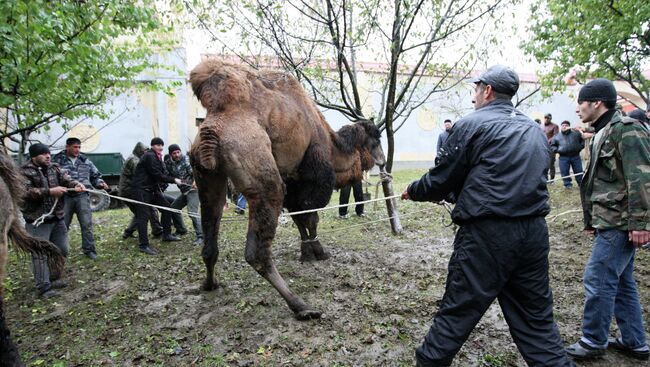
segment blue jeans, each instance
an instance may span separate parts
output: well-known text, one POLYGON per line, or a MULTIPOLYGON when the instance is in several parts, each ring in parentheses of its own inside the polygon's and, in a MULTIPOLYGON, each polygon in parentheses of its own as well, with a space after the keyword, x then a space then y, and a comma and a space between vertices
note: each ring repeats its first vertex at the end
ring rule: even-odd
POLYGON ((94 234, 93 233, 92 212, 90 206, 90 197, 88 193, 78 193, 80 194, 66 195, 64 201, 64 219, 66 227, 69 230, 73 215, 76 213, 79 224, 80 225, 82 241, 82 250, 84 254, 96 253, 94 234))
MULTIPOLYGON (((560 170, 562 178, 570 174, 569 168, 571 168, 574 174, 581 173, 583 172, 582 162, 579 154, 574 156, 560 156, 559 161, 560 170)), ((563 178, 563 182, 565 187, 571 187, 572 185, 570 176, 567 178, 563 178)), ((574 177, 579 187, 581 184, 583 174, 581 174, 574 177)))
POLYGON ((629 243, 627 231, 613 230, 598 230, 593 245, 592 253, 584 273, 584 283, 586 295, 582 328, 583 335, 582 341, 594 347, 606 348, 612 316, 615 316, 623 340, 623 344, 634 349, 643 347, 647 345, 638 293, 634 277, 634 264, 635 248, 629 243))
POLYGON ((247 203, 246 199, 242 193, 239 193, 238 197, 236 201, 236 206, 240 209, 246 209, 247 205, 247 203))

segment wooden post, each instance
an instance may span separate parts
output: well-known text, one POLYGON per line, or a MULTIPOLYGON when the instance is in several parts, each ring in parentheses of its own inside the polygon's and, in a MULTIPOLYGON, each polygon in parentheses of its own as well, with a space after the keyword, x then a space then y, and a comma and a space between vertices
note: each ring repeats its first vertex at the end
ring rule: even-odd
MULTIPOLYGON (((397 198, 394 198, 386 200, 386 205, 388 213, 390 220, 391 227, 393 234, 401 234, 402 228, 399 217, 399 214, 396 203, 397 198)), ((392 180, 388 179, 383 179, 387 174, 384 167, 382 165, 380 168, 380 177, 382 180, 382 186, 383 192, 385 197, 389 197, 394 195, 392 180)))

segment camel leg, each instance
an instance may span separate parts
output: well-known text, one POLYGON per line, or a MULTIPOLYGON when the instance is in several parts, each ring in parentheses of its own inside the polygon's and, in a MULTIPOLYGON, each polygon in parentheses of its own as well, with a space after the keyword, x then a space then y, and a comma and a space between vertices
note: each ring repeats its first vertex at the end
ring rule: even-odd
POLYGON ((223 209, 226 198, 227 184, 226 176, 217 174, 211 174, 199 173, 196 177, 201 207, 201 221, 204 235, 203 239, 204 243, 202 251, 202 257, 206 267, 206 278, 202 286, 203 290, 209 291, 217 289, 219 285, 214 273, 214 268, 219 256, 218 241, 218 237, 223 209))
POLYGON ((298 228, 301 236, 301 256, 300 261, 320 261, 328 259, 331 255, 326 251, 325 251, 320 242, 317 235, 317 227, 319 220, 318 214, 314 212, 315 213, 310 213, 293 216, 292 217, 298 228))
POLYGON ((282 206, 282 193, 279 183, 268 181, 263 186, 268 190, 262 195, 255 193, 246 193, 249 204, 249 226, 245 254, 246 261, 262 276, 272 284, 285 300, 297 319, 306 320, 320 318, 321 312, 311 308, 300 297, 290 290, 287 284, 278 271, 272 258, 271 246, 276 230, 278 217, 282 206), (276 190, 271 189, 276 186, 276 190))
POLYGON ((0 239, 1 240, 0 245, 0 366, 23 366, 17 349, 10 337, 10 332, 6 323, 4 312, 4 308, 3 299, 4 289, 3 289, 8 249, 8 232, 13 221, 13 215, 5 211, 1 213, 4 218, 4 223, 2 223, 2 231, 0 239))

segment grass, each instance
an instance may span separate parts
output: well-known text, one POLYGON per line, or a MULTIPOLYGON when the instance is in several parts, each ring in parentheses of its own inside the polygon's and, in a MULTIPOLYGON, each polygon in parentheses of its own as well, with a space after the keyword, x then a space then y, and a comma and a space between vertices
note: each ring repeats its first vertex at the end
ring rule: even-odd
MULTIPOLYGON (((321 241, 333 254, 332 260, 318 263, 299 263, 300 247, 298 232, 292 224, 279 225, 273 249, 278 268, 294 291, 314 306, 324 311, 324 319, 308 322, 296 322, 278 293, 246 263, 243 256, 247 221, 228 210, 219 239, 220 257, 216 268, 223 287, 216 292, 203 292, 198 289, 205 273, 199 247, 192 246, 193 235, 186 235, 180 243, 151 242, 160 250, 160 256, 152 257, 138 253, 136 239, 121 240, 121 234, 132 215, 125 209, 94 213, 96 243, 100 260, 95 263, 81 254, 79 227, 71 227, 66 277, 71 284, 60 299, 44 300, 36 297, 28 258, 11 252, 7 280, 7 313, 13 335, 28 366, 86 366, 119 365, 174 366, 413 366, 413 349, 421 342, 443 292, 454 230, 447 211, 439 205, 398 201, 403 234, 393 235, 388 224, 385 206, 382 202, 367 204, 365 218, 338 219, 337 209, 322 212, 319 233, 321 241)), ((551 235, 551 275, 556 305, 556 318, 564 339, 573 340, 578 337, 583 293, 581 277, 589 251, 590 239, 582 234, 579 213, 571 213, 559 217, 548 224, 551 235)), ((479 325, 455 360, 457 366, 472 365, 502 366, 523 364, 503 324, 485 318, 479 325)), ((557 183, 550 187, 552 215, 579 208, 578 190, 565 190, 557 183)), ((649 270, 647 252, 640 252, 636 259, 643 304, 648 304, 649 270)), ((399 193, 425 170, 396 171, 393 178, 394 193, 399 193)), ((633 366, 631 361, 611 359, 606 363, 633 366)), ((338 204, 338 193, 333 194, 330 205, 338 204)))

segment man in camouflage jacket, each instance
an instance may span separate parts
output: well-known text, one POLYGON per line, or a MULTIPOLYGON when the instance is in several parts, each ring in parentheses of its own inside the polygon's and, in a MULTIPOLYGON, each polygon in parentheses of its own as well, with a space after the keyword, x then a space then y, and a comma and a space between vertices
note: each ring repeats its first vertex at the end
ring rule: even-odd
MULTIPOLYGON (((74 188, 78 193, 85 189, 84 185, 72 179, 68 173, 56 164, 52 163, 49 149, 45 144, 33 144, 29 149, 30 160, 21 167, 21 171, 26 179, 26 191, 22 208, 23 216, 26 222, 26 230, 36 237, 48 240, 58 247, 64 257, 68 255, 68 237, 67 228, 64 222, 64 201, 68 188, 74 188)), ((53 288, 63 288, 66 284, 60 279, 61 275, 50 272, 47 257, 42 255, 32 255, 33 270, 37 289, 40 295, 47 298, 59 295, 53 288)))
POLYGON ((613 83, 605 79, 596 79, 584 85, 579 95, 577 113, 584 122, 591 122, 596 134, 593 138, 590 161, 581 186, 581 192, 586 230, 595 229, 595 238, 591 256, 584 272, 584 283, 586 294, 582 327, 583 336, 579 341, 567 348, 567 353, 575 359, 590 359, 604 355, 607 348, 617 349, 633 358, 647 360, 650 356, 643 325, 643 319, 634 274, 634 261, 635 249, 650 241, 650 132, 639 121, 624 117, 614 108, 617 95, 613 83), (612 315, 616 318, 621 337, 608 338, 612 315))
MULTIPOLYGON (((66 148, 52 157, 52 161, 56 163, 68 172, 73 179, 78 181, 90 188, 108 189, 108 185, 103 180, 101 174, 94 164, 84 155, 80 153, 81 145, 80 139, 71 137, 66 140, 66 148)), ((64 220, 67 228, 69 229, 73 215, 76 214, 81 229, 82 247, 83 253, 88 257, 95 260, 97 256, 96 254, 95 241, 93 232, 92 213, 90 206, 90 197, 88 192, 82 192, 80 193, 67 193, 64 208, 64 220)))
POLYGON ((203 243, 203 237, 201 221, 198 216, 199 212, 199 200, 198 191, 194 183, 192 169, 188 157, 182 154, 180 147, 176 144, 171 144, 168 149, 169 153, 165 158, 165 164, 167 169, 172 176, 180 179, 184 182, 178 186, 181 193, 171 204, 172 208, 182 210, 186 205, 188 208, 188 212, 192 215, 191 218, 196 237, 194 244, 198 245, 203 243))

